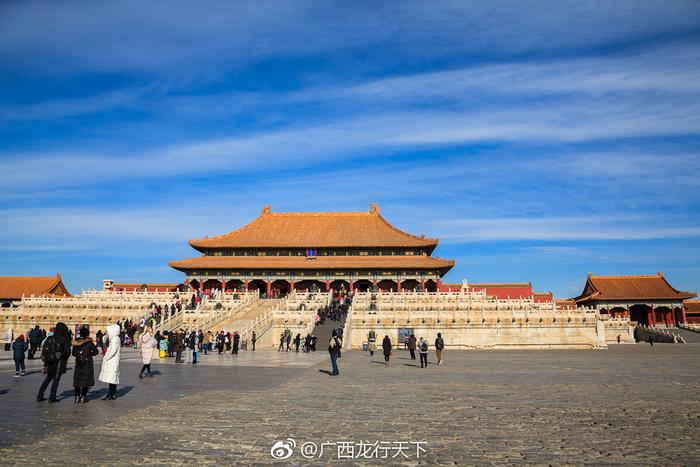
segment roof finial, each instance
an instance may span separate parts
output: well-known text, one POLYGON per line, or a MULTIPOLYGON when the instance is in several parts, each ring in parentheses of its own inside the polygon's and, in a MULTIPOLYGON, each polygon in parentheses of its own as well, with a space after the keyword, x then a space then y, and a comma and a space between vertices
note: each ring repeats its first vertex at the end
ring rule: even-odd
POLYGON ((374 203, 370 203, 370 211, 369 209, 370 214, 379 214, 379 208, 376 202, 372 202, 374 203))
POLYGON ((271 205, 269 204, 265 205, 264 205, 261 211, 261 215, 267 214, 271 213, 271 205))

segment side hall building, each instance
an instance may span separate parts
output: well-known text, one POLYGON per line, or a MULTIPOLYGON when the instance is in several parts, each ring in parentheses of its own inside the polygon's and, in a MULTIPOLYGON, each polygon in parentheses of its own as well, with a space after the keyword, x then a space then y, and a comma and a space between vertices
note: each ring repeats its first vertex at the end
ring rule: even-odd
POLYGON ((657 275, 595 276, 589 273, 582 293, 573 299, 578 306, 587 306, 595 308, 599 313, 617 317, 626 318, 644 325, 652 327, 663 325, 670 327, 686 322, 684 300, 695 297, 696 293, 680 291, 672 287, 660 271, 657 275))
POLYGON ((203 254, 198 257, 169 262, 170 266, 187 274, 186 283, 193 289, 205 290, 216 289, 227 291, 242 290, 258 290, 268 296, 288 293, 292 290, 307 291, 311 290, 328 291, 332 290, 366 291, 374 287, 384 291, 420 290, 437 291, 442 288, 442 277, 455 265, 454 261, 431 256, 438 244, 437 239, 407 233, 397 228, 383 218, 376 204, 371 204, 368 212, 299 212, 273 213, 270 206, 265 206, 258 217, 240 229, 219 236, 189 241, 190 246, 203 254))
POLYGON ((60 274, 53 276, 4 276, 0 277, 0 306, 7 307, 11 306, 13 302, 18 302, 24 297, 71 297, 70 293, 64 284, 60 274))

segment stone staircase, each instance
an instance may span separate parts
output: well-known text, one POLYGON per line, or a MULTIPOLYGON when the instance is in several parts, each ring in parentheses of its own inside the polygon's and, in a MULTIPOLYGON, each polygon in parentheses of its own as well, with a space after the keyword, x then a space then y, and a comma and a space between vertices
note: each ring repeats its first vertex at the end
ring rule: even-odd
POLYGON ((215 332, 225 329, 230 332, 236 331, 240 332, 242 328, 249 326, 257 317, 261 316, 281 303, 281 299, 261 299, 259 298, 249 305, 243 308, 231 316, 219 322, 211 324, 208 329, 215 332))
POLYGON ((332 335, 332 330, 345 327, 346 315, 343 315, 340 321, 333 321, 329 319, 325 320, 324 324, 320 325, 316 325, 314 328, 314 334, 317 338, 317 350, 325 350, 328 346, 329 341, 332 335))
POLYGON ((679 328, 669 328, 669 332, 670 331, 682 337, 687 343, 691 343, 696 344, 700 343, 700 333, 695 332, 690 330, 679 328))

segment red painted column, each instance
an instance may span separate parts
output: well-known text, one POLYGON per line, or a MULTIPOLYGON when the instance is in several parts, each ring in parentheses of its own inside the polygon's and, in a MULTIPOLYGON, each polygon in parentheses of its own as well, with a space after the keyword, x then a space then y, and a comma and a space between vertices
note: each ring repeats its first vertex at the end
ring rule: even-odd
POLYGON ((222 279, 220 282, 221 282, 221 291, 224 292, 225 292, 226 288, 226 281, 222 279))
POLYGON ((678 326, 677 314, 676 313, 675 309, 674 307, 671 311, 671 317, 672 323, 674 327, 678 326))
POLYGON ((330 290, 330 280, 326 280, 326 292, 329 292, 330 290))
POLYGON ((272 284, 271 280, 268 279, 267 282, 267 296, 270 297, 272 296, 272 288, 271 284, 272 284))
POLYGON ((438 278, 437 281, 437 290, 438 292, 442 291, 442 282, 441 278, 438 278))
POLYGON ((686 317, 686 310, 685 306, 683 306, 681 307, 682 315, 682 319, 683 323, 685 323, 687 322, 686 317))
POLYGON ((655 318, 655 309, 653 305, 651 308, 651 317, 650 326, 656 327, 655 318))
POLYGON ((420 280, 421 288, 424 292, 425 288, 425 282, 424 277, 421 277, 421 282, 420 280))
POLYGON ((290 292, 294 291, 295 286, 295 282, 296 281, 292 280, 290 282, 290 292))
POLYGON ((401 280, 399 279, 397 279, 397 291, 399 294, 402 290, 401 285, 401 280))
POLYGON ((245 287, 246 291, 248 291, 249 283, 250 282, 246 279, 244 282, 245 287))
POLYGON ((352 294, 354 291, 354 281, 351 279, 349 282, 349 292, 352 294))

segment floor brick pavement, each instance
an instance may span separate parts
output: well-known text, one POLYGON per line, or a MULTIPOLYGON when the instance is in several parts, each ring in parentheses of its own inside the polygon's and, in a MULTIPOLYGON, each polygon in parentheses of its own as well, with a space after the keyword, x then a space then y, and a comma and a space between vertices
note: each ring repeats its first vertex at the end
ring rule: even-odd
MULTIPOLYGON (((0 373, 0 389, 9 388, 0 398, 3 432, 16 432, 0 451, 3 464, 176 464, 272 464, 271 446, 292 437, 297 442, 291 458, 277 462, 281 465, 334 463, 338 456, 338 443, 356 447, 361 440, 395 448, 398 442, 425 442, 425 453, 390 459, 364 459, 359 464, 529 465, 534 464, 657 465, 700 465, 699 434, 700 345, 645 345, 639 344, 594 351, 447 351, 444 366, 416 367, 404 352, 397 352, 387 368, 376 354, 374 358, 360 352, 346 352, 340 360, 341 377, 329 377, 327 361, 304 367, 206 366, 195 368, 160 364, 161 375, 149 381, 135 379, 124 384, 134 387, 116 401, 75 406, 70 400, 51 406, 32 401, 39 378, 16 382, 7 374, 0 373), (304 442, 330 442, 321 458, 307 459, 298 451, 304 442), (31 392, 19 385, 31 382, 31 392), (26 428, 37 423, 42 430, 26 428)), ((126 364, 127 375, 139 370, 132 364, 126 364)), ((386 451, 391 456, 399 450, 386 451)))

